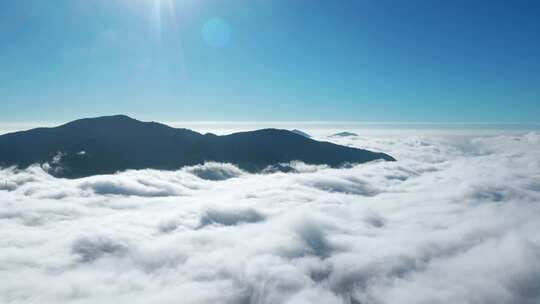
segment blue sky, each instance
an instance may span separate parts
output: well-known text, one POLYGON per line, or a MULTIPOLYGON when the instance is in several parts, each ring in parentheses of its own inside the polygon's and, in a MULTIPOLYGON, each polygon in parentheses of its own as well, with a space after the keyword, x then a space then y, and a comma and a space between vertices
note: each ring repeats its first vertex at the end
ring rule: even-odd
POLYGON ((43 121, 63 121, 84 117, 122 113, 146 120, 175 121, 197 120, 214 121, 349 121, 380 122, 540 122, 540 1, 464 1, 409 0, 405 1, 373 0, 344 1, 180 0, 8 0, 0 2, 0 122, 43 121))

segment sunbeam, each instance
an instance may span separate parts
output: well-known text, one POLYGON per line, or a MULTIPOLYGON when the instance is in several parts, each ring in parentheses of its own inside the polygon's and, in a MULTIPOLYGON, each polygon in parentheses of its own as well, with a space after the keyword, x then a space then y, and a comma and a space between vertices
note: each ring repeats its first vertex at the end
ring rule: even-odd
POLYGON ((153 26, 155 30, 155 34, 159 42, 162 43, 163 36, 163 32, 168 29, 173 29, 171 30, 176 31, 178 25, 177 20, 175 0, 153 0, 152 14, 153 26))

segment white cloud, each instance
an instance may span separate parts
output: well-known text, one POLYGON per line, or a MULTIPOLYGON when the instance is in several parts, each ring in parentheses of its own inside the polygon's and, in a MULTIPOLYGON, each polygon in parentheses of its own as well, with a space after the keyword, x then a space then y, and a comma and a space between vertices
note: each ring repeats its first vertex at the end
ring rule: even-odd
POLYGON ((531 133, 526 135, 472 137, 462 136, 351 137, 334 139, 339 143, 386 152, 396 157, 398 162, 377 162, 340 169, 296 163, 291 165, 295 173, 249 174, 231 165, 211 163, 170 172, 142 170, 70 180, 51 177, 39 165, 20 171, 10 168, 0 171, 0 303, 370 303, 538 303, 540 299, 540 165, 540 134, 531 133))

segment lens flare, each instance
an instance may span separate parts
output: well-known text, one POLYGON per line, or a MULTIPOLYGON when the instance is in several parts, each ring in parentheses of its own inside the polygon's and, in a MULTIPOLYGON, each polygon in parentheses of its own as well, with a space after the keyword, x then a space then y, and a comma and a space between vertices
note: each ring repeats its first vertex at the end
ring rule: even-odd
POLYGON ((206 22, 201 31, 202 37, 206 44, 213 47, 224 47, 228 45, 230 41, 231 37, 231 28, 227 22, 221 19, 217 18, 213 18, 206 22))

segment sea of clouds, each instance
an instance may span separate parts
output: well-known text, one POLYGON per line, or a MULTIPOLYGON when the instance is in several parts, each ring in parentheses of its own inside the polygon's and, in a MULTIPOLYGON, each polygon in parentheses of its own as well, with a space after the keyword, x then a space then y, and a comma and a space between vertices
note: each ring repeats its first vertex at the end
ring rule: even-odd
POLYGON ((296 303, 363 303, 506 303, 525 304, 540 303, 540 133, 480 136, 460 135, 421 135, 334 137, 322 138, 342 144, 386 152, 397 158, 398 162, 377 162, 338 169, 294 163, 294 173, 249 174, 229 164, 211 163, 170 172, 151 170, 139 170, 72 180, 53 178, 39 164, 21 172, 6 167, 0 170, 0 303, 296 303))

